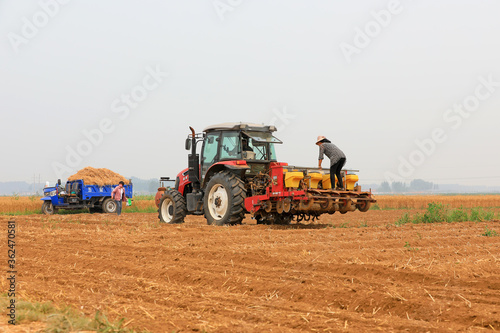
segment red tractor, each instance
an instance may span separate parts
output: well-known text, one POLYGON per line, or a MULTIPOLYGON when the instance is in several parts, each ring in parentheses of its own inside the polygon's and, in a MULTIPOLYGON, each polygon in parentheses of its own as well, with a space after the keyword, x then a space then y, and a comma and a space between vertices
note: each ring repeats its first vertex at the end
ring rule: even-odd
POLYGON ((196 134, 193 128, 186 141, 186 149, 191 151, 188 160, 188 167, 177 175, 174 189, 160 187, 156 196, 160 222, 169 223, 182 223, 187 214, 202 215, 206 217, 208 224, 225 225, 240 224, 246 213, 251 213, 258 223, 271 224, 288 224, 295 218, 297 222, 318 218, 322 214, 339 212, 343 214, 357 209, 365 213, 376 200, 370 192, 363 192, 357 184, 358 178, 354 170, 343 170, 342 174, 346 188, 340 191, 332 189, 330 175, 315 168, 290 166, 286 163, 277 162, 274 145, 283 143, 271 134, 276 131, 276 127, 245 123, 226 123, 207 127, 202 133, 196 134), (202 143, 201 157, 196 151, 198 143, 202 143))

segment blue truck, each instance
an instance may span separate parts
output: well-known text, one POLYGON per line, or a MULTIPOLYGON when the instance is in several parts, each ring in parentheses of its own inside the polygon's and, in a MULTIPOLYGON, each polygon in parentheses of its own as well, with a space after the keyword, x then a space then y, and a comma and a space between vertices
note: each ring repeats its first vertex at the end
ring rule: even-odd
MULTIPOLYGON (((95 185, 86 185, 83 180, 66 181, 65 187, 61 185, 61 180, 59 179, 55 187, 44 187, 44 196, 41 200, 43 201, 42 208, 42 212, 49 215, 56 213, 60 209, 81 209, 88 208, 90 212, 95 212, 114 213, 117 209, 117 203, 110 197, 113 190, 117 185, 107 185, 103 186, 95 185)), ((132 199, 133 195, 133 186, 131 181, 130 184, 124 186, 125 194, 128 199, 132 199)))

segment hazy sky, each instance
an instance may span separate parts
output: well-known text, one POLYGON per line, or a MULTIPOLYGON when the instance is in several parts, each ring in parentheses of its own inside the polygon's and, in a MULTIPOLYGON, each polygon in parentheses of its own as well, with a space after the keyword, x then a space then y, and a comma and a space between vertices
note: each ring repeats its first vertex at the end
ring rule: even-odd
POLYGON ((127 176, 150 178, 175 175, 188 164, 184 141, 192 125, 198 132, 210 124, 235 121, 275 124, 280 130, 275 134, 285 143, 277 148, 279 160, 297 165, 317 165, 318 148, 314 145, 317 135, 325 135, 346 153, 348 167, 360 170, 361 182, 370 183, 386 180, 422 178, 432 182, 489 185, 500 185, 500 2, 480 0, 323 1, 289 0, 264 1, 232 0, 156 0, 142 1, 52 0, 34 1, 4 0, 0 3, 0 148, 1 154, 0 181, 32 180, 34 174, 52 182, 86 166, 105 167, 127 176))

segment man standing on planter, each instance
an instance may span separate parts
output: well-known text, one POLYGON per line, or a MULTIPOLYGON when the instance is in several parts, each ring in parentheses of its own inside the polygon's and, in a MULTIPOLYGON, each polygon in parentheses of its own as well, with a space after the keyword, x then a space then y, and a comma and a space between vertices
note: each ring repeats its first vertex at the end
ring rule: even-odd
POLYGON ((318 168, 322 169, 321 165, 325 154, 330 160, 330 177, 332 188, 336 187, 337 190, 343 190, 344 188, 341 171, 346 162, 346 157, 344 153, 335 145, 330 141, 323 136, 319 136, 316 143, 319 147, 319 159, 318 168), (335 176, 337 176, 338 185, 335 186, 335 176))

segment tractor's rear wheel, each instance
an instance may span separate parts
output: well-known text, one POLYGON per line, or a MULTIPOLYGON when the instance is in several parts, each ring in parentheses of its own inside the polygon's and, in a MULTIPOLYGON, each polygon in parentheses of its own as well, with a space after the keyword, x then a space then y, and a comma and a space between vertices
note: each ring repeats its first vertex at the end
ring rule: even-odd
POLYGON ((51 215, 58 211, 56 211, 56 210, 50 201, 44 201, 42 205, 42 210, 43 214, 47 215, 51 215))
POLYGON ((244 184, 242 180, 234 174, 227 171, 222 171, 213 176, 208 183, 205 190, 204 203, 204 210, 205 216, 209 225, 214 224, 219 226, 240 224, 244 217, 245 212, 244 203, 246 196, 244 184))
POLYGON ((102 206, 102 211, 105 213, 116 213, 117 209, 117 204, 115 200, 111 198, 108 198, 104 200, 102 206))
POLYGON ((160 221, 161 222, 172 224, 177 223, 183 223, 187 212, 186 202, 185 199, 179 191, 175 190, 166 190, 160 200, 158 212, 160 221))

